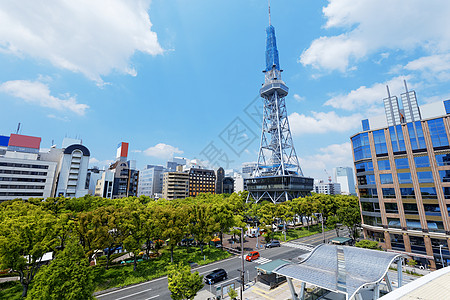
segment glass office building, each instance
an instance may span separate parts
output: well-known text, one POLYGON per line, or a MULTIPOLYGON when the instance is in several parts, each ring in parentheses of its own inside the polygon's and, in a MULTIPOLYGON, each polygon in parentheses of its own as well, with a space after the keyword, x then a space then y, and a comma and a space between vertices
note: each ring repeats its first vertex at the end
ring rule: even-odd
POLYGON ((449 245, 450 241, 450 145, 450 100, 418 106, 415 92, 407 90, 401 97, 403 108, 399 108, 397 97, 389 97, 384 99, 386 118, 379 117, 362 121, 363 131, 351 137, 357 182, 356 186, 363 220, 362 225, 365 238, 379 241, 386 250, 404 253, 417 261, 419 265, 433 269, 440 268, 450 263, 449 245))

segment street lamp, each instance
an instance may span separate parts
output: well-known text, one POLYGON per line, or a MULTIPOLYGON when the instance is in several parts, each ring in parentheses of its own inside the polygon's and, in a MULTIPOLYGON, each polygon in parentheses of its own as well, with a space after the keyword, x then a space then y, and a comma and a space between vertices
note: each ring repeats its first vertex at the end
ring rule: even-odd
POLYGON ((244 280, 244 259, 243 242, 244 232, 243 227, 232 227, 235 229, 241 230, 241 258, 242 262, 241 277, 241 283, 240 296, 241 300, 243 299, 244 280))
POLYGON ((321 218, 322 232, 323 240, 324 245, 325 243, 325 236, 324 227, 324 223, 323 214, 321 213, 319 213, 321 218))
POLYGON ((439 245, 440 255, 441 260, 443 268, 444 266, 445 268, 445 266, 442 253, 442 249, 443 245, 439 245))

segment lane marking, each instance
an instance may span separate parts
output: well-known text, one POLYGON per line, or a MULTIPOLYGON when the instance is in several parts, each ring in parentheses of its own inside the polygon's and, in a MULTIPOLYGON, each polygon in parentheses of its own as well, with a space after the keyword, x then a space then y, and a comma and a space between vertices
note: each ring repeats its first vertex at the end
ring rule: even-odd
POLYGON ((145 282, 143 283, 142 283, 135 285, 123 288, 113 291, 99 295, 95 296, 97 298, 103 297, 117 292, 123 291, 128 289, 133 288, 149 283, 150 282, 145 282))
POLYGON ((139 294, 150 291, 152 289, 148 289, 140 292, 138 292, 128 295, 118 298, 114 299, 116 300, 119 300, 131 297, 136 295, 139 294))
POLYGON ((148 300, 153 299, 158 297, 161 295, 155 295, 157 296, 152 296, 152 297, 145 299, 148 300))

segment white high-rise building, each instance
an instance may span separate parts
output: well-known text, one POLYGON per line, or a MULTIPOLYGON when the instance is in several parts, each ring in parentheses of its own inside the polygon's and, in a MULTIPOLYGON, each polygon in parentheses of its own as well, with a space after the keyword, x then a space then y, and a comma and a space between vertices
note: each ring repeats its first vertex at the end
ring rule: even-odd
POLYGON ((162 194, 163 182, 163 175, 166 170, 163 166, 153 165, 147 165, 145 169, 139 171, 139 176, 138 191, 137 195, 139 196, 143 195, 148 196, 153 198, 162 194))
POLYGON ((341 193, 343 194, 347 194, 356 195, 355 187, 355 183, 353 169, 350 167, 337 167, 334 169, 335 181, 335 182, 340 183, 341 189, 341 193))
POLYGON ((314 185, 314 192, 319 194, 336 195, 341 194, 341 187, 339 183, 334 183, 330 182, 326 183, 322 181, 320 181, 320 182, 314 185))

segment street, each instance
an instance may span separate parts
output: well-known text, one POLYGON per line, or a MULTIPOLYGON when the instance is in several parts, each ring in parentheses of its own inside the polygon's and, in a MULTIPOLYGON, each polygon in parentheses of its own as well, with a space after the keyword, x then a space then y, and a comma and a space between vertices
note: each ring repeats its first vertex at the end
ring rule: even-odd
MULTIPOLYGON (((303 254, 308 253, 303 247, 291 242, 303 243, 313 245, 319 245, 323 239, 321 233, 307 237, 301 238, 297 240, 289 242, 277 248, 267 249, 260 250, 261 257, 257 260, 250 262, 245 261, 244 265, 245 275, 245 281, 249 280, 253 281, 257 274, 255 267, 259 264, 268 262, 277 259, 284 259, 289 260, 294 259, 303 254)), ((120 289, 96 296, 97 299, 104 300, 121 300, 126 299, 130 300, 171 299, 168 287, 167 277, 162 277, 157 279, 120 289)), ((226 270, 228 274, 228 280, 240 277, 239 269, 241 268, 241 260, 240 256, 235 256, 230 258, 203 266, 192 269, 198 271, 200 275, 205 275, 215 269, 222 268, 226 270)), ((335 230, 332 230, 325 233, 326 239, 332 238, 336 236, 335 230)), ((210 285, 205 285, 203 289, 210 289, 210 285)))

